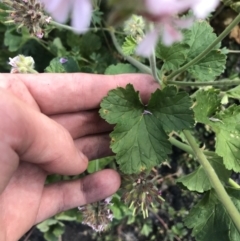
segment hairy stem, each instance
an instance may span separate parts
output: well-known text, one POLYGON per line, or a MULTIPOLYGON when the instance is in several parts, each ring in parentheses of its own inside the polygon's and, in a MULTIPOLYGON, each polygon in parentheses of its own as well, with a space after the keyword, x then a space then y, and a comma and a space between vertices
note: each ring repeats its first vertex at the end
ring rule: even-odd
POLYGON ((240 215, 237 209, 221 183, 217 175, 209 162, 201 149, 199 148, 197 143, 194 138, 191 134, 190 131, 184 130, 183 132, 189 144, 192 148, 195 154, 209 179, 212 186, 215 190, 217 194, 218 198, 222 203, 239 232, 240 232, 240 224, 239 219, 240 221, 240 215))
POLYGON ((234 80, 227 79, 223 79, 223 80, 207 82, 190 82, 178 81, 174 81, 170 80, 166 82, 169 84, 173 84, 179 86, 193 86, 197 87, 202 86, 226 86, 239 85, 240 83, 240 79, 234 80))
POLYGON ((232 187, 238 189, 240 189, 240 185, 230 178, 229 177, 228 184, 232 187))
POLYGON ((240 21, 240 14, 237 15, 237 16, 229 25, 216 39, 212 44, 210 44, 208 48, 207 48, 200 54, 192 60, 183 66, 166 77, 164 81, 168 84, 168 81, 175 77, 177 75, 183 72, 189 68, 191 66, 197 63, 207 55, 212 49, 228 35, 231 31, 240 21))
POLYGON ((158 71, 156 66, 156 62, 155 51, 153 51, 151 56, 149 57, 150 67, 151 71, 152 69, 152 74, 155 79, 160 85, 161 86, 162 84, 160 78, 159 80, 158 71))
MULTIPOLYGON (((62 24, 52 20, 51 19, 50 24, 51 24, 58 28, 67 30, 72 31, 78 32, 79 31, 74 28, 68 25, 62 24)), ((109 31, 109 29, 107 28, 89 28, 84 30, 86 31, 86 32, 91 30, 93 31, 97 31, 101 30, 105 31, 109 31)))
POLYGON ((124 59, 125 59, 134 66, 142 72, 144 73, 151 74, 152 74, 152 72, 150 68, 143 64, 138 61, 130 56, 124 54, 119 44, 118 43, 118 42, 114 33, 114 30, 110 30, 112 31, 109 31, 111 37, 114 45, 116 49, 119 53, 121 55, 122 55, 124 59))
MULTIPOLYGON (((192 155, 196 155, 195 154, 193 150, 190 146, 179 141, 172 137, 170 137, 169 140, 171 144, 188 153, 192 155)), ((234 179, 229 178, 228 183, 231 187, 240 189, 240 185, 233 180, 234 179)), ((211 151, 203 151, 204 155, 210 157, 216 156, 216 153, 211 151)))

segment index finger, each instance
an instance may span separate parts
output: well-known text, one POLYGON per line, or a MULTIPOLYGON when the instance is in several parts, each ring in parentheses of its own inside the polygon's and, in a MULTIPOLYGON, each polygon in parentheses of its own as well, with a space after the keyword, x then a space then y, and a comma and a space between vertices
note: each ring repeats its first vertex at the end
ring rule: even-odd
POLYGON ((107 95, 108 91, 117 87, 125 87, 128 83, 132 83, 136 90, 140 91, 141 97, 144 102, 147 102, 151 93, 159 86, 150 75, 140 74, 134 74, 110 75, 112 76, 92 74, 77 73, 75 74, 53 74, 21 75, 14 75, 21 79, 25 84, 37 102, 42 112, 49 115, 70 112, 75 112, 79 111, 99 108, 99 105, 103 97, 107 95))

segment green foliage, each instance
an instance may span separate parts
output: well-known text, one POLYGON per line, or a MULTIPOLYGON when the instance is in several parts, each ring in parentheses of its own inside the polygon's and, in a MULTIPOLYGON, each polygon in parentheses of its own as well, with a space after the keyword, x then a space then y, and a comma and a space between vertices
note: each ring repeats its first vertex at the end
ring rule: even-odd
POLYGON ((107 66, 109 67, 105 70, 105 74, 108 75, 112 75, 128 73, 135 73, 137 72, 136 68, 134 68, 131 64, 127 64, 119 63, 115 65, 113 65, 107 66))
POLYGON ((221 100, 220 96, 219 95, 219 91, 214 89, 210 89, 206 91, 202 90, 200 92, 199 90, 196 96, 196 102, 194 108, 195 117, 196 121, 206 124, 209 124, 210 122, 209 118, 213 117, 215 115, 216 111, 220 110, 221 100))
POLYGON ((196 98, 196 104, 194 108, 195 116, 197 121, 202 123, 207 124, 212 128, 216 135, 216 152, 219 156, 223 157, 224 163, 227 169, 232 170, 239 172, 240 170, 240 162, 239 158, 240 152, 240 146, 239 142, 240 134, 240 128, 239 124, 240 118, 240 106, 233 105, 228 108, 224 110, 220 111, 221 104, 221 100, 219 96, 219 92, 214 90, 209 90, 207 91, 201 91, 197 93, 196 98))
POLYGON ((9 50, 9 51, 14 52, 18 50, 30 37, 30 36, 26 29, 23 29, 22 34, 16 32, 16 29, 13 27, 11 27, 5 32, 4 41, 5 46, 7 46, 9 50))
POLYGON ((51 61, 49 66, 45 69, 45 72, 50 73, 70 73, 79 72, 79 67, 77 62, 71 57, 62 57, 67 60, 65 61, 67 62, 63 63, 60 62, 62 58, 58 57, 56 58, 55 58, 51 61))
POLYGON ((240 152, 240 141, 239 143, 240 135, 240 128, 239 124, 240 120, 240 106, 238 106, 234 105, 227 109, 218 113, 216 116, 217 119, 222 120, 218 122, 213 122, 211 125, 216 134, 216 153, 221 156, 223 157, 224 163, 227 169, 237 171, 235 172, 240 172, 240 158, 239 160, 240 152))
POLYGON ((128 174, 137 173, 146 168, 149 169, 167 160, 167 155, 171 153, 171 148, 166 131, 188 129, 192 127, 193 121, 192 113, 190 109, 191 103, 186 93, 177 93, 177 92, 175 87, 167 87, 161 91, 157 90, 152 95, 147 107, 140 101, 139 93, 134 90, 133 86, 129 84, 126 89, 118 88, 109 92, 107 97, 104 98, 101 104, 100 114, 109 124, 117 124, 110 136, 111 138, 111 147, 114 153, 116 153, 116 159, 120 166, 121 171, 128 174))
MULTIPOLYGON (((220 201, 218 200, 214 191, 208 191, 204 197, 196 206, 192 208, 185 222, 186 226, 193 229, 193 234, 197 241, 215 241, 219 240, 230 241, 237 241, 240 239, 240 235, 228 214, 220 201)), ((239 190, 228 189, 228 193, 239 212, 240 210, 240 194, 239 190)))
POLYGON ((168 47, 164 45, 159 42, 156 49, 156 57, 163 60, 164 62, 162 69, 168 71, 172 70, 173 71, 177 70, 181 65, 185 63, 187 58, 187 54, 189 51, 190 47, 188 44, 180 42, 174 44, 170 47, 168 47))
POLYGON ((227 96, 231 98, 238 99, 239 101, 240 97, 240 85, 237 86, 227 91, 226 92, 227 96))
POLYGON ((137 42, 135 38, 132 36, 128 36, 124 38, 126 39, 125 40, 122 46, 122 50, 124 54, 129 55, 135 54, 134 53, 137 46, 137 42))
MULTIPOLYGON (((176 70, 181 66, 191 61, 205 50, 217 37, 213 32, 212 27, 205 21, 200 20, 194 23, 190 29, 183 31, 184 39, 181 43, 177 43, 170 47, 167 47, 159 43, 156 50, 156 56, 164 61, 162 68, 162 70, 172 71, 176 70)), ((219 50, 221 44, 219 44, 211 51, 201 60, 197 63, 189 67, 187 70, 191 75, 195 79, 199 81, 210 81, 221 74, 224 71, 226 63, 226 55, 223 51, 219 50)))
MULTIPOLYGON (((187 187, 188 190, 197 192, 202 193, 211 189, 212 187, 210 182, 202 166, 199 166, 195 171, 178 179, 177 182, 179 182, 186 187, 187 187)), ((219 178, 223 183, 227 182, 230 176, 231 172, 225 168, 222 157, 215 156, 213 157, 208 157, 208 160, 217 174, 219 178)))
POLYGON ((87 169, 88 173, 92 173, 96 172, 96 168, 97 166, 97 170, 101 170, 103 169, 110 163, 114 160, 114 157, 110 157, 112 156, 100 159, 94 160, 89 162, 88 167, 87 169))
POLYGON ((65 225, 61 222, 56 219, 50 218, 51 219, 46 220, 41 223, 37 225, 37 227, 40 231, 44 233, 44 236, 45 240, 50 241, 58 241, 60 236, 64 233, 64 227, 65 225))

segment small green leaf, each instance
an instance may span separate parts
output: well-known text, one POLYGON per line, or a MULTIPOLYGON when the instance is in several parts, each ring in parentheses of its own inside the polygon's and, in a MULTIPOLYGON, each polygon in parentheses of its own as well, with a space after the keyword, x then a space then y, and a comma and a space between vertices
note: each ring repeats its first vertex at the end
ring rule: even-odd
POLYGON ((207 124, 211 121, 208 119, 215 115, 216 111, 217 111, 220 109, 221 103, 221 99, 219 95, 219 91, 218 90, 210 89, 206 91, 204 90, 198 91, 196 97, 196 102, 193 109, 195 114, 196 121, 199 122, 206 124, 207 124))
POLYGON ((135 92, 133 86, 129 84, 126 89, 118 88, 109 92, 107 97, 104 98, 101 104, 100 114, 109 124, 117 124, 110 135, 111 139, 111 147, 114 153, 116 153, 116 160, 120 165, 120 169, 126 174, 137 173, 144 169, 149 169, 156 165, 160 164, 166 160, 171 151, 171 146, 165 131, 180 130, 190 128, 193 123, 193 117, 192 112, 190 109, 191 103, 189 98, 184 92, 178 93, 177 92, 175 87, 167 87, 163 90, 158 90, 154 93, 153 93, 148 105, 143 105, 139 96, 139 92, 135 92))
MULTIPOLYGON (((224 71, 226 62, 226 55, 219 49, 221 44, 217 44, 213 50, 209 52, 209 54, 197 63, 189 67, 187 71, 195 78, 199 81, 209 81, 214 79, 215 77, 220 75, 224 71)), ((213 33, 213 28, 205 21, 200 20, 194 23, 191 29, 184 31, 184 43, 186 43, 191 47, 187 55, 187 62, 189 62, 203 52, 217 37, 215 33, 213 33)))
POLYGON ((4 45, 8 47, 9 51, 14 52, 20 49, 23 45, 30 37, 30 36, 28 32, 25 28, 22 29, 22 33, 17 33, 15 28, 11 27, 5 32, 4 39, 4 45))
POLYGON ((164 45, 159 42, 156 49, 156 57, 163 60, 164 62, 162 69, 169 71, 170 70, 174 71, 178 69, 186 60, 187 58, 187 54, 189 50, 189 46, 188 44, 179 42, 174 44, 170 47, 164 45))
POLYGON ((188 72, 196 79, 200 81, 209 81, 213 80, 216 76, 218 76, 224 71, 226 62, 226 55, 222 54, 221 52, 217 50, 212 50, 207 56, 201 60, 196 64, 188 68, 188 72))
POLYGON ((119 63, 116 65, 111 65, 105 70, 105 74, 108 75, 112 75, 128 73, 135 73, 137 72, 136 68, 134 68, 131 64, 127 64, 119 63))
POLYGON ((57 224, 58 222, 59 221, 53 218, 49 218, 51 219, 48 219, 37 225, 37 228, 42 232, 47 232, 50 228, 51 226, 57 224))
POLYGON ((69 73, 80 72, 80 70, 77 62, 71 57, 62 57, 67 61, 63 63, 61 63, 61 59, 63 58, 57 57, 51 61, 49 66, 45 69, 45 72, 50 73, 69 73))
POLYGON ((122 46, 122 50, 124 54, 128 55, 132 55, 134 53, 137 46, 137 42, 134 37, 130 36, 127 36, 125 39, 125 40, 122 46))
POLYGON ((57 225, 55 228, 54 226, 53 233, 56 237, 60 237, 64 232, 65 231, 64 226, 65 225, 57 225))
POLYGON ((238 86, 227 91, 226 92, 227 96, 234 99, 238 99, 239 101, 240 97, 240 85, 238 85, 238 86))
POLYGON ((107 157, 95 160, 89 162, 88 167, 87 169, 88 173, 92 173, 96 172, 96 164, 97 160, 99 162, 98 165, 98 170, 101 170, 105 168, 105 166, 106 166, 113 161, 115 157, 113 156, 109 156, 111 157, 107 157))
MULTIPOLYGON (((189 228, 193 228, 193 234, 197 241, 236 241, 240 240, 240 235, 231 219, 228 215, 225 209, 218 199, 213 191, 209 191, 204 197, 197 205, 193 207, 185 221, 185 225, 189 228)), ((240 210, 240 194, 239 190, 227 189, 228 193, 239 212, 240 210)))
POLYGON ((227 169, 237 171, 235 172, 240 172, 240 116, 240 106, 234 105, 216 115, 217 120, 218 118, 222 122, 211 122, 211 126, 216 134, 216 152, 218 155, 223 157, 224 163, 227 169))
MULTIPOLYGON (((202 192, 210 190, 212 187, 210 182, 202 166, 199 166, 195 171, 188 175, 186 175, 178 179, 177 182, 179 182, 189 189, 191 191, 196 191, 202 193, 202 192)), ((228 180, 231 174, 231 172, 225 168, 222 158, 217 156, 213 157, 208 157, 208 159, 213 168, 217 174, 220 180, 226 183, 228 180)))

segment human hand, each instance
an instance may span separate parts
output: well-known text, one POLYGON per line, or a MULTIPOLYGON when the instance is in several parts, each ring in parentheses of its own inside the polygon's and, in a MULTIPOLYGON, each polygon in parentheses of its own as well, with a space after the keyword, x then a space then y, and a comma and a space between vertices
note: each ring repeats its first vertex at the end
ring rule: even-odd
POLYGON ((102 170, 78 180, 56 183, 49 185, 44 185, 47 175, 51 173, 66 175, 76 175, 81 173, 87 168, 88 160, 104 157, 111 154, 108 134, 113 128, 99 117, 98 110, 101 99, 106 95, 109 90, 121 86, 125 87, 129 83, 134 84, 135 88, 140 91, 143 101, 147 101, 151 92, 155 90, 158 86, 149 75, 128 75, 108 76, 84 74, 54 74, 20 75, 0 74, 0 81, 0 205, 0 241, 16 241, 34 225, 62 211, 103 199, 116 192, 120 185, 120 176, 113 170, 102 170))

